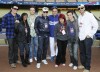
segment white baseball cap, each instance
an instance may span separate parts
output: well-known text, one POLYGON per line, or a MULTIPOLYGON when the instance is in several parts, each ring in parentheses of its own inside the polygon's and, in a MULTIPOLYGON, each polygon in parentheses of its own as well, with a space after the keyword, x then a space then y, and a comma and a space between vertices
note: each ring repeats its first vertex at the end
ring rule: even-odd
POLYGON ((43 6, 42 11, 48 11, 49 10, 48 7, 44 7, 43 6))
POLYGON ((78 9, 80 7, 86 7, 82 4, 78 5, 78 9))

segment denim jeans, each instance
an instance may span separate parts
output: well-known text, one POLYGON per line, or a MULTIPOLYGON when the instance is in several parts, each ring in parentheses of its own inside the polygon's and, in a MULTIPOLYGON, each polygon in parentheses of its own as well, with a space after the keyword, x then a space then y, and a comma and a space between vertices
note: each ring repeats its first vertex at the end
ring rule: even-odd
POLYGON ((29 54, 29 58, 33 58, 34 57, 32 56, 37 57, 37 53, 38 45, 38 36, 34 37, 31 37, 30 50, 29 54))
POLYGON ((73 63, 74 66, 78 66, 78 42, 68 42, 68 46, 70 54, 70 62, 73 63))
POLYGON ((18 45, 15 38, 7 38, 8 42, 8 46, 9 46, 8 52, 9 64, 16 63, 16 62, 18 59, 18 45))
POLYGON ((85 40, 79 41, 80 55, 80 59, 81 63, 85 68, 86 69, 90 70, 91 65, 90 67, 91 61, 91 47, 93 43, 93 39, 91 38, 85 38, 85 40))
POLYGON ((49 44, 49 36, 38 36, 38 44, 39 44, 37 52, 37 63, 38 63, 42 62, 40 61, 46 59, 47 51, 49 44))
POLYGON ((18 42, 18 44, 20 51, 20 56, 21 56, 25 54, 29 54, 29 46, 27 42, 18 42))

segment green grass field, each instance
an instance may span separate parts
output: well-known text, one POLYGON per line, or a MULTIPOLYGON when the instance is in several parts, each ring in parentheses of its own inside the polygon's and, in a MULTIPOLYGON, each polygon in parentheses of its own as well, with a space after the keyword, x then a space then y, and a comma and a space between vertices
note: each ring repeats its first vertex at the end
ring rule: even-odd
POLYGON ((0 39, 0 45, 6 45, 7 44, 7 40, 4 39, 0 39))

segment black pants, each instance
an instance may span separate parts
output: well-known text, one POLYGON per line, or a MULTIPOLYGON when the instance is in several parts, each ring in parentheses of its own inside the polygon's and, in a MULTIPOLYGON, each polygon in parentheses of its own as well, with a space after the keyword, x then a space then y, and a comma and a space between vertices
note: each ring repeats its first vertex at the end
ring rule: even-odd
POLYGON ((56 59, 56 63, 57 65, 62 64, 64 64, 66 61, 66 50, 67 44, 67 40, 63 41, 59 40, 57 40, 58 52, 56 59))
POLYGON ((49 37, 47 36, 38 36, 38 43, 39 47, 38 45, 37 56, 37 63, 38 63, 42 62, 40 61, 46 59, 47 51, 49 43, 49 37))
POLYGON ((93 42, 92 38, 86 38, 85 40, 79 41, 80 55, 81 64, 86 68, 84 69, 86 69, 90 70, 91 58, 91 47, 93 43, 93 42))
POLYGON ((15 38, 9 38, 7 39, 8 41, 9 49, 8 50, 8 54, 9 64, 16 63, 16 62, 18 59, 18 45, 15 38))

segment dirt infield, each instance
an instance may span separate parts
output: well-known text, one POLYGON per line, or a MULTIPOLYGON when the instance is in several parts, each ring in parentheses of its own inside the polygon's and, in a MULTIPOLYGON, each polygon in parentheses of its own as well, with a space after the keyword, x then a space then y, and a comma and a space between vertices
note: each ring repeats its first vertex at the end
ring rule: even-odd
MULTIPOLYGON (((5 47, 0 46, 0 72, 83 72, 83 70, 78 70, 74 71, 72 68, 68 67, 69 61, 69 57, 68 53, 69 54, 67 49, 66 62, 66 66, 65 67, 61 66, 60 66, 57 68, 54 67, 54 63, 53 63, 49 60, 48 59, 49 64, 47 65, 41 64, 41 68, 39 69, 36 68, 36 66, 35 68, 36 64, 35 60, 32 64, 25 68, 24 67, 23 68, 21 64, 17 64, 17 68, 12 68, 9 66, 7 57, 8 57, 7 53, 8 49, 7 46, 5 47)), ((92 60, 91 67, 92 65, 91 70, 90 72, 100 72, 100 48, 92 48, 92 60)))

